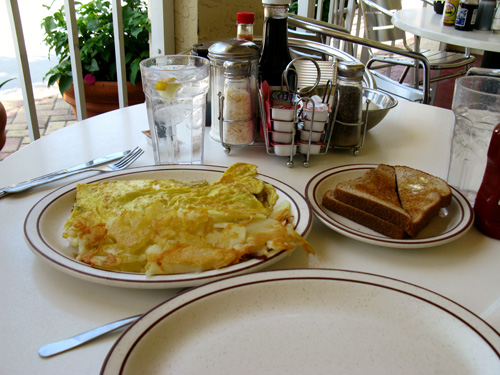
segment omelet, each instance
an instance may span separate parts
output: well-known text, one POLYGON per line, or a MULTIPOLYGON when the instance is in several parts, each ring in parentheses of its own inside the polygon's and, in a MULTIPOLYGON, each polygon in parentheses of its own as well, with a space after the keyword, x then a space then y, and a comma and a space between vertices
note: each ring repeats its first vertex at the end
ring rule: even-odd
POLYGON ((287 251, 300 247, 313 254, 311 246, 294 229, 289 201, 276 204, 278 196, 273 186, 256 178, 257 166, 245 163, 237 163, 228 168, 219 180, 214 182, 199 181, 193 182, 170 180, 112 180, 88 184, 77 184, 76 200, 70 217, 65 224, 63 236, 76 249, 75 258, 94 267, 110 270, 139 273, 148 275, 186 273, 199 272, 226 267, 253 258, 266 258, 270 250, 287 251))

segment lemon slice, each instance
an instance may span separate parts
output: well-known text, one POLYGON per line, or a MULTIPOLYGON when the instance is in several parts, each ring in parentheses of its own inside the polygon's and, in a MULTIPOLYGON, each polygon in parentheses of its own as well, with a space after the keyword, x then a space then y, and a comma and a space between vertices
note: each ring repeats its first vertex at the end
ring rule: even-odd
POLYGON ((162 79, 156 83, 155 88, 158 92, 159 90, 160 95, 170 100, 174 98, 176 93, 182 84, 178 83, 174 83, 177 81, 175 77, 172 77, 168 78, 162 79))

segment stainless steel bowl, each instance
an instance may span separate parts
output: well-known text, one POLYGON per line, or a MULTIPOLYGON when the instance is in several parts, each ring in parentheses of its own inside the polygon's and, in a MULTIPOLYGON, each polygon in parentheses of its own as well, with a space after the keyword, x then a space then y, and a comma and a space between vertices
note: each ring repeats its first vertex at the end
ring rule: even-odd
MULTIPOLYGON (((368 110, 367 131, 375 126, 386 116, 388 112, 398 104, 398 101, 392 96, 382 91, 374 89, 369 89, 365 88, 363 91, 363 97, 370 100, 377 108, 373 108, 374 106, 370 105, 368 110)), ((365 110, 363 110, 363 119, 365 115, 365 110)))
MULTIPOLYGON (((363 88, 363 97, 370 100, 373 104, 369 106, 368 113, 367 131, 368 130, 374 127, 386 116, 388 112, 398 104, 398 101, 391 95, 379 90, 375 89, 363 88)), ((325 90, 325 85, 319 85, 311 92, 311 87, 306 87, 298 91, 300 96, 311 96, 317 95, 322 98, 323 98, 325 90)), ((332 104, 333 94, 328 101, 332 104)), ((365 110, 364 108, 362 117, 364 120, 365 110)))

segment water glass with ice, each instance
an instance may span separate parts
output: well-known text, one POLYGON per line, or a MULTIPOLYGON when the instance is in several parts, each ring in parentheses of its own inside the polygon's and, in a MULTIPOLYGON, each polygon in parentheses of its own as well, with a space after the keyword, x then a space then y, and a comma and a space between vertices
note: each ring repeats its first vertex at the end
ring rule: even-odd
POLYGON ((155 164, 202 164, 204 152, 204 135, 206 104, 206 99, 209 83, 209 60, 201 57, 185 55, 167 55, 150 58, 142 61, 140 65, 143 87, 145 93, 149 127, 151 135, 155 164))
POLYGON ((500 121, 500 78, 484 76, 466 76, 456 79, 452 108, 455 118, 455 122, 452 139, 450 162, 447 180, 449 184, 463 192, 472 204, 474 203, 476 195, 482 181, 486 166, 487 152, 494 128, 500 121))

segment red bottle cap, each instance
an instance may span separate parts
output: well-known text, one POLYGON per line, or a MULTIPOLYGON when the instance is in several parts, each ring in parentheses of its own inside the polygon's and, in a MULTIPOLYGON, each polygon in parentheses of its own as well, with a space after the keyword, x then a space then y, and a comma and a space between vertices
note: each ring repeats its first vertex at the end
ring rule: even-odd
POLYGON ((252 12, 238 12, 237 15, 237 23, 246 24, 253 24, 254 22, 254 13, 252 12))

